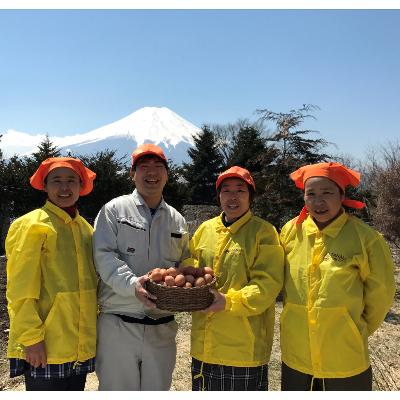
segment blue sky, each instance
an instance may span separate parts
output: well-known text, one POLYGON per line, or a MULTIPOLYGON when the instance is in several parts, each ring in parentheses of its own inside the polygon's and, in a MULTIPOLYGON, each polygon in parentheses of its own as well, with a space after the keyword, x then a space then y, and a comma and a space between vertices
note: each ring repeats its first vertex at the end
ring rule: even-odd
POLYGON ((362 158, 369 148, 400 137, 397 119, 400 107, 400 10, 226 10, 0 10, 0 133, 12 129, 34 134, 46 132, 51 136, 84 133, 121 118, 145 106, 166 106, 196 125, 234 122, 239 118, 256 119, 254 110, 261 108, 285 112, 308 102, 321 108, 315 114, 317 120, 305 122, 304 127, 319 130, 324 138, 339 145, 336 151, 362 158))

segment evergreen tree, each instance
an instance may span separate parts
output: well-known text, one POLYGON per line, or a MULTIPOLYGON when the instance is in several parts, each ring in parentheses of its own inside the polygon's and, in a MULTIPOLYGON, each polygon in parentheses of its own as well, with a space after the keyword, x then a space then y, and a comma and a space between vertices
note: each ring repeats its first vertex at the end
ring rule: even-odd
POLYGON ((130 176, 129 169, 121 159, 116 158, 116 150, 107 150, 98 152, 93 155, 83 156, 73 156, 81 159, 84 165, 96 173, 96 177, 93 190, 90 194, 82 197, 78 200, 78 208, 80 213, 91 223, 93 223, 102 206, 114 198, 123 195, 131 193, 134 186, 130 176))
POLYGON ((14 155, 10 160, 0 160, 0 230, 1 242, 0 246, 4 251, 4 242, 10 223, 16 218, 42 204, 45 196, 37 191, 30 187, 29 180, 28 163, 26 157, 21 159, 14 155))
POLYGON ((8 160, 6 168, 7 172, 7 188, 10 195, 10 204, 12 208, 12 212, 11 214, 12 218, 16 218, 34 209, 43 205, 46 198, 46 194, 31 187, 30 182, 30 178, 37 169, 37 165, 28 157, 19 158, 17 155, 8 160))
POLYGON ((61 152, 56 145, 54 145, 47 134, 46 134, 44 139, 40 142, 36 151, 36 152, 32 153, 32 157, 35 162, 36 162, 38 166, 43 161, 48 158, 55 157, 59 157, 61 156, 61 152))
POLYGON ((316 118, 310 113, 318 108, 311 105, 304 105, 300 109, 292 110, 287 113, 277 113, 266 109, 257 111, 261 114, 261 121, 267 121, 275 123, 276 131, 266 140, 275 144, 277 153, 275 159, 268 164, 264 164, 258 176, 260 190, 255 202, 255 211, 261 216, 279 228, 286 222, 298 214, 303 206, 303 196, 290 179, 289 174, 301 166, 314 163, 326 161, 330 156, 320 151, 329 143, 322 138, 312 139, 304 136, 317 132, 309 129, 300 129, 300 127, 307 118, 316 118))
POLYGON ((182 173, 187 183, 188 200, 190 204, 215 204, 216 195, 215 188, 215 182, 223 166, 223 158, 218 149, 215 135, 207 125, 203 125, 201 134, 193 137, 195 143, 195 147, 189 149, 188 154, 191 159, 191 163, 184 163, 182 173))
POLYGON ((266 151, 266 140, 261 136, 262 132, 255 125, 247 125, 240 128, 233 138, 233 142, 229 152, 228 164, 227 168, 235 165, 243 167, 247 169, 252 173, 261 171, 262 167, 262 159, 261 155, 266 151))
POLYGON ((291 109, 288 113, 274 112, 267 109, 257 110, 258 113, 261 114, 260 121, 271 121, 276 124, 276 132, 269 137, 268 141, 274 142, 280 146, 280 161, 286 164, 291 162, 300 163, 299 166, 321 162, 330 157, 326 154, 320 154, 320 150, 329 144, 324 138, 311 139, 304 136, 314 133, 318 133, 318 131, 307 129, 297 129, 308 118, 317 119, 310 113, 318 109, 318 106, 304 104, 300 109, 291 109))
POLYGON ((290 162, 286 164, 280 164, 278 156, 271 162, 265 164, 262 170, 257 175, 256 181, 258 194, 255 198, 253 210, 256 214, 267 220, 279 229, 289 220, 299 213, 304 204, 302 192, 294 186, 288 175, 297 168, 289 166, 295 164, 295 162, 290 162))
POLYGON ((186 186, 184 182, 182 167, 177 165, 172 162, 172 160, 168 160, 169 171, 168 172, 168 180, 163 192, 163 196, 168 204, 180 211, 182 210, 183 205, 185 205, 187 200, 186 186))
POLYGON ((9 169, 17 171, 17 175, 14 188, 15 198, 13 209, 14 216, 19 216, 43 205, 47 197, 45 193, 32 188, 30 184, 30 178, 38 168, 41 162, 48 158, 61 156, 61 153, 57 146, 53 144, 48 135, 46 134, 44 139, 38 144, 37 149, 30 157, 24 157, 20 159, 16 157, 10 160, 9 169))

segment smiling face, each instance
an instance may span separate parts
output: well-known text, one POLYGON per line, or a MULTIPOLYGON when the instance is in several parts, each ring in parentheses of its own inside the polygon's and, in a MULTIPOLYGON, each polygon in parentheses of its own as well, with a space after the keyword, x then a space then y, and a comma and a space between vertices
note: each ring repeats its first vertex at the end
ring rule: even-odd
POLYGON ((155 156, 153 157, 148 157, 144 156, 137 161, 133 179, 137 190, 150 208, 155 208, 161 200, 163 190, 168 178, 167 170, 164 162, 159 158, 155 156))
POLYGON ((231 222, 245 213, 249 209, 250 205, 250 195, 248 187, 246 183, 242 179, 236 178, 227 178, 221 183, 220 188, 220 194, 219 196, 222 209, 228 222, 231 222))
POLYGON ((341 214, 342 206, 342 202, 344 199, 344 195, 336 184, 328 178, 320 177, 310 177, 305 183, 304 200, 308 210, 319 228, 322 229, 328 225, 341 214))
POLYGON ((81 181, 79 175, 71 169, 62 167, 63 168, 57 168, 51 171, 46 177, 45 192, 47 192, 48 198, 50 201, 59 207, 63 208, 73 206, 79 198, 79 194, 82 187, 81 181))

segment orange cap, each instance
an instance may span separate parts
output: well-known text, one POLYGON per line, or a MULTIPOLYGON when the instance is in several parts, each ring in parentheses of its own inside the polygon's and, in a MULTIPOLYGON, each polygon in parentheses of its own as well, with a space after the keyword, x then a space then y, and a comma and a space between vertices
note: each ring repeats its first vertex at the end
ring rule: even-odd
POLYGON ((147 155, 154 155, 158 157, 164 161, 167 164, 167 160, 161 147, 158 146, 150 143, 147 144, 143 144, 139 146, 133 151, 132 156, 132 166, 135 166, 136 163, 140 157, 147 155))
POLYGON ((73 158, 67 157, 55 157, 53 158, 49 158, 43 161, 35 172, 30 179, 30 183, 33 188, 40 190, 45 190, 45 185, 44 181, 48 174, 53 170, 57 168, 67 168, 71 169, 78 174, 81 180, 82 184, 82 188, 79 195, 83 196, 89 194, 93 188, 93 182, 97 175, 92 171, 84 166, 81 160, 73 158))
POLYGON ((248 184, 253 187, 255 191, 256 187, 253 179, 250 173, 247 169, 239 167, 240 166, 234 166, 220 174, 216 182, 216 189, 219 189, 218 188, 222 182, 224 180, 228 178, 238 178, 243 180, 248 184))
POLYGON ((333 162, 329 162, 327 163, 320 163, 303 166, 290 174, 290 177, 295 183, 298 188, 303 189, 307 179, 311 177, 324 177, 333 181, 344 191, 347 185, 356 187, 360 184, 360 174, 357 172, 350 169, 339 163, 333 162))
MULTIPOLYGON (((350 169, 339 163, 333 162, 329 162, 327 163, 320 163, 303 166, 290 174, 290 178, 294 181, 296 186, 301 189, 304 189, 306 180, 312 177, 322 177, 327 178, 334 182, 344 191, 347 186, 357 187, 360 182, 360 173, 350 169)), ((366 206, 364 203, 359 201, 345 198, 342 203, 348 207, 360 209, 366 206)), ((307 218, 308 212, 307 207, 304 206, 297 219, 296 224, 300 224, 307 218)))

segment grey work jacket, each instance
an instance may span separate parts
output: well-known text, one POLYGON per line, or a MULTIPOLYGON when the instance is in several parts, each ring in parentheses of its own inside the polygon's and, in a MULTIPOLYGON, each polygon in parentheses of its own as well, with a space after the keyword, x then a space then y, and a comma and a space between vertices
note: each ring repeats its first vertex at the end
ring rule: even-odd
POLYGON ((135 296, 135 285, 137 278, 145 274, 154 267, 173 266, 189 256, 188 242, 189 238, 186 222, 181 214, 162 200, 155 213, 152 217, 150 210, 136 188, 132 194, 118 197, 107 203, 100 211, 95 220, 93 239, 93 250, 95 266, 101 278, 99 285, 98 300, 101 312, 127 315, 138 318, 142 318, 147 315, 155 319, 172 313, 164 311, 147 309, 135 296))

